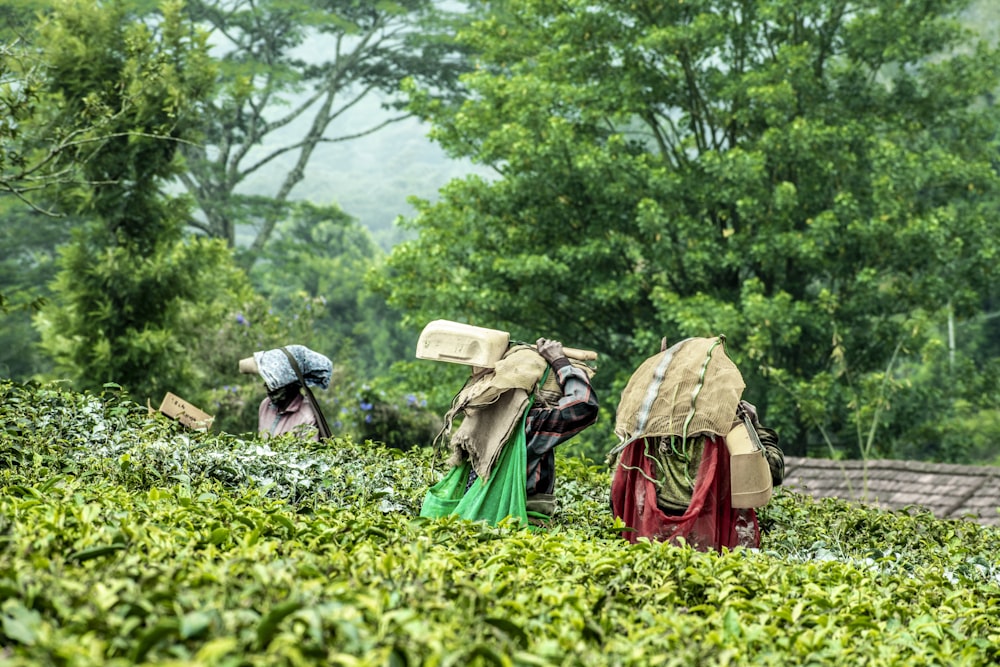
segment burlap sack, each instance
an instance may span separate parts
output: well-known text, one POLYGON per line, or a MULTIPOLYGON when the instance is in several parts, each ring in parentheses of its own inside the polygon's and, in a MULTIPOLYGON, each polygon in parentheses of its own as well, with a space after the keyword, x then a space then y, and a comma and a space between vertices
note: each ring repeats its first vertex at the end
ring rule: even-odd
POLYGON ((623 392, 617 412, 615 432, 623 444, 641 437, 675 436, 686 437, 708 433, 724 436, 733 428, 737 409, 745 384, 741 374, 724 350, 724 336, 707 338, 689 338, 646 360, 633 374, 623 392))
POLYGON ((488 478, 503 446, 520 420, 531 393, 543 374, 548 363, 530 346, 522 345, 511 348, 493 369, 483 372, 466 384, 453 401, 451 409, 445 416, 443 432, 450 433, 453 421, 461 414, 465 416, 462 423, 449 440, 451 450, 450 465, 457 465, 469 458, 479 477, 488 478))
POLYGON ((772 496, 773 479, 763 446, 751 436, 750 430, 754 426, 740 421, 725 438, 730 458, 730 488, 732 507, 737 508, 755 508, 765 506, 772 496))
POLYGON ((521 389, 530 393, 544 373, 546 362, 531 346, 521 345, 510 348, 501 360, 497 362, 493 369, 487 369, 473 375, 452 402, 452 408, 446 416, 446 421, 469 407, 482 407, 493 403, 503 393, 511 389, 521 389))

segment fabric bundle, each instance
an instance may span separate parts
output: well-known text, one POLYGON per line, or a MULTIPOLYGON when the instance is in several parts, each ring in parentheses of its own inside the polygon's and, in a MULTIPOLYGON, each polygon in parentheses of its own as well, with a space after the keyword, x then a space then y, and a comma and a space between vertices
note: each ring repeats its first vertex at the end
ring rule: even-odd
MULTIPOLYGON (((253 358, 257 373, 261 376, 270 391, 298 381, 298 377, 287 357, 281 348, 255 352, 253 358)), ((329 358, 302 345, 287 345, 286 349, 292 354, 299 366, 307 386, 325 389, 329 387, 333 366, 329 358)))
POLYGON ((725 352, 723 336, 707 338, 692 338, 684 340, 648 359, 634 372, 622 394, 617 413, 615 433, 623 444, 641 437, 674 436, 685 438, 700 434, 726 435, 732 428, 745 383, 739 370, 725 352))
POLYGON ((644 439, 633 440, 623 450, 612 481, 611 498, 614 515, 622 518, 629 529, 622 532, 623 537, 633 543, 642 538, 675 542, 682 540, 699 550, 745 547, 758 548, 760 544, 760 533, 756 513, 751 509, 736 509, 732 507, 731 498, 728 452, 723 438, 713 437, 706 441, 691 502, 683 515, 669 515, 659 509, 656 502, 657 490, 654 481, 656 473, 654 459, 646 454, 646 447, 655 445, 644 439))
POLYGON ((504 444, 510 440, 523 417, 535 389, 548 367, 547 362, 530 346, 513 346, 494 368, 472 377, 455 398, 445 418, 444 433, 450 432, 452 424, 459 414, 464 414, 464 419, 450 439, 451 454, 449 465, 456 466, 468 460, 479 477, 488 479, 504 444))

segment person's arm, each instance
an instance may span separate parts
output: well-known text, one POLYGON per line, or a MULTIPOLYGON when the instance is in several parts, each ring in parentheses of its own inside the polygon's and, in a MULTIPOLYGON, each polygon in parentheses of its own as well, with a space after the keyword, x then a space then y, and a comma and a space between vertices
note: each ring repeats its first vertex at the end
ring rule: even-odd
POLYGON ((573 366, 562 352, 562 345, 557 341, 538 340, 538 351, 549 363, 563 392, 557 406, 533 408, 530 415, 528 446, 531 451, 539 456, 572 437, 596 421, 598 410, 598 401, 585 372, 573 366))
POLYGON ((761 442, 764 446, 764 451, 771 473, 773 486, 779 486, 782 484, 784 475, 784 461, 783 452, 779 446, 779 441, 777 433, 773 430, 759 425, 755 427, 761 442))
POLYGON ((761 426, 757 412, 756 407, 744 400, 740 400, 738 414, 745 413, 750 417, 751 424, 753 425, 764 448, 764 452, 771 472, 773 486, 779 486, 783 483, 784 471, 784 461, 783 452, 780 447, 778 435, 774 430, 761 426))

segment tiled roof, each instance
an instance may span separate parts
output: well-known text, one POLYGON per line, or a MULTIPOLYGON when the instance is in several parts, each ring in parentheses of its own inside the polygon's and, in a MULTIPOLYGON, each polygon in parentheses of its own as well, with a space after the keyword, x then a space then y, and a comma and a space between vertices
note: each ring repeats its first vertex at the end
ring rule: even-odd
POLYGON ((897 510, 912 506, 924 507, 939 518, 968 519, 985 525, 1000 526, 1000 467, 945 464, 897 460, 843 461, 813 458, 785 457, 785 486, 818 499, 829 497, 864 503, 885 509, 897 510))

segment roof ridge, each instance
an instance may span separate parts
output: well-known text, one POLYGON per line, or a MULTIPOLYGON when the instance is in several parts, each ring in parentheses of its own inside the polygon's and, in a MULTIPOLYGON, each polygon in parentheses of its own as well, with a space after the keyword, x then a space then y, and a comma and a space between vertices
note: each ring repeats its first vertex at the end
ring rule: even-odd
POLYGON ((832 459, 812 457, 793 457, 785 456, 785 471, 807 466, 811 467, 848 469, 853 470, 866 468, 889 469, 948 474, 969 474, 977 476, 1000 477, 1000 466, 985 464, 980 465, 968 464, 955 464, 902 459, 872 459, 868 460, 856 459, 832 459))

